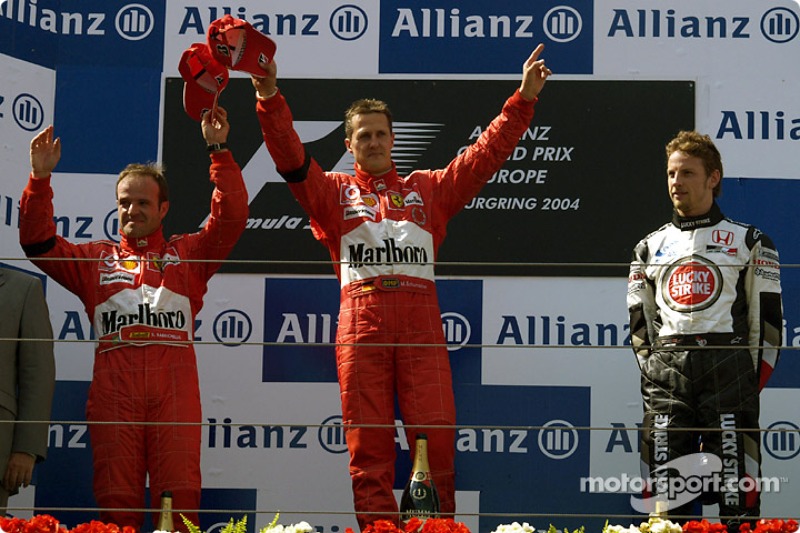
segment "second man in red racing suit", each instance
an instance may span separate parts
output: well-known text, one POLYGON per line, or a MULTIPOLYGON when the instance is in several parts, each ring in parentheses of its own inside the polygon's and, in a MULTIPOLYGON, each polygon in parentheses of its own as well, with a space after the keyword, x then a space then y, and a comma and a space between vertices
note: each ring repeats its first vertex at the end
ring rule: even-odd
POLYGON ((541 44, 523 66, 523 82, 479 139, 442 170, 417 170, 402 178, 390 158, 392 144, 391 115, 383 102, 368 99, 356 102, 346 114, 346 145, 356 158, 355 175, 324 171, 306 152, 293 128, 291 111, 276 86, 275 64, 265 65, 265 77, 252 77, 258 98, 257 111, 265 143, 285 181, 310 218, 314 236, 328 248, 341 287, 337 342, 337 363, 343 420, 350 457, 350 469, 357 519, 362 529, 379 518, 398 522, 398 506, 392 491, 395 473, 394 399, 396 394, 409 443, 414 443, 417 432, 427 432, 431 471, 441 499, 441 513, 451 516, 455 509, 455 407, 449 361, 434 280, 434 262, 449 220, 461 210, 505 162, 530 124, 536 99, 550 72, 539 57, 541 44), (440 429, 417 429, 418 425, 444 426, 440 429))
MULTIPOLYGON (((235 245, 245 227, 248 214, 247 194, 240 170, 224 143, 228 129, 224 110, 220 107, 215 121, 223 127, 213 128, 207 112, 202 130, 211 151, 210 180, 215 184, 208 221, 199 232, 164 238, 161 223, 168 202, 156 183, 159 169, 146 165, 130 165, 121 175, 117 187, 121 229, 120 244, 105 240, 74 245, 56 234, 53 218, 52 190, 49 175, 60 155, 60 140, 54 139, 52 125, 31 142, 32 172, 21 201, 20 238, 24 251, 40 269, 81 299, 98 340, 86 412, 93 454, 95 498, 103 521, 138 529, 142 526, 146 475, 154 502, 165 491, 172 491, 174 508, 198 526, 201 485, 200 456, 201 439, 201 405, 195 351, 192 345, 195 317, 202 307, 208 281, 235 245), (125 193, 131 182, 152 188, 152 196, 125 193)), ((174 522, 182 531, 186 527, 176 511, 174 522)))

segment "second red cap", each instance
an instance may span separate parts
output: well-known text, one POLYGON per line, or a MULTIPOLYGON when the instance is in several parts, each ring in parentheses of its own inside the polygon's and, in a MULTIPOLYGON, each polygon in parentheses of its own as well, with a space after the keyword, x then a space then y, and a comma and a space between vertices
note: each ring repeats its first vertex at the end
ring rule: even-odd
POLYGON ((188 49, 184 51, 181 57, 178 69, 185 82, 183 94, 184 109, 190 117, 198 121, 202 119, 203 112, 214 109, 219 94, 223 91, 229 80, 229 76, 227 68, 215 60, 205 43, 193 43, 188 49))
POLYGON ((265 73, 259 65, 259 61, 266 64, 272 61, 276 50, 276 44, 268 37, 254 28, 249 22, 227 14, 210 24, 207 34, 208 47, 216 60, 232 70, 244 71, 257 76, 261 76, 265 73))

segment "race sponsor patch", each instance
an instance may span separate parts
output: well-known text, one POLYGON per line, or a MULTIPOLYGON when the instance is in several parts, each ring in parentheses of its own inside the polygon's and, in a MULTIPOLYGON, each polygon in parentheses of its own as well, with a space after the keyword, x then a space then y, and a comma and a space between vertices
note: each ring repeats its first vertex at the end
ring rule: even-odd
POLYGON ((403 197, 401 193, 395 192, 388 192, 387 196, 389 200, 388 205, 389 209, 405 209, 405 202, 403 197))
POLYGON ((420 206, 424 205, 423 199, 418 191, 413 191, 405 196, 404 201, 405 205, 415 205, 420 206))
POLYGON ((118 283, 134 284, 135 280, 135 274, 126 271, 106 272, 101 271, 99 278, 99 285, 108 285, 118 283))
POLYGON ((355 204, 359 202, 361 198, 361 193, 360 189, 357 185, 345 183, 340 186, 340 205, 351 205, 355 204))
POLYGON ((702 310, 711 306, 719 297, 722 291, 723 282, 721 273, 716 265, 698 256, 681 258, 671 265, 662 280, 661 294, 667 305, 678 312, 690 312, 702 310))
POLYGON ((377 212, 367 206, 363 205, 352 205, 344 208, 343 212, 343 216, 344 220, 349 220, 359 218, 368 218, 374 221, 377 216, 377 212))

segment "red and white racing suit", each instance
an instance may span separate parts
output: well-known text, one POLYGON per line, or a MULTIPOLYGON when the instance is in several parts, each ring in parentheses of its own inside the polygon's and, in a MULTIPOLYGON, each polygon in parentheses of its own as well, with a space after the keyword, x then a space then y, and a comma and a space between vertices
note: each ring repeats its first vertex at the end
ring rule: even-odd
MULTIPOLYGON (((155 502, 164 490, 172 491, 174 509, 199 509, 201 488, 200 455, 201 437, 201 407, 195 351, 192 345, 195 317, 202 307, 208 281, 220 266, 219 262, 183 262, 187 259, 222 260, 228 256, 245 227, 248 214, 247 195, 241 172, 229 151, 211 153, 210 177, 216 188, 212 194, 211 215, 202 231, 165 238, 161 228, 145 238, 129 239, 122 235, 120 244, 105 240, 74 245, 55 233, 50 178, 37 179, 31 176, 21 199, 20 240, 26 254, 43 271, 81 299, 98 340, 86 412, 93 454, 95 499, 100 507, 126 509, 100 512, 102 521, 141 528, 143 513, 126 510, 144 508, 145 478, 149 473, 150 491, 155 502), (167 425, 94 424, 98 422, 155 422, 167 425), (44 258, 74 258, 74 261, 49 261, 44 258)), ((182 512, 195 524, 199 524, 197 512, 182 512)), ((177 512, 173 522, 183 530, 183 522, 177 512)))
POLYGON ((715 203, 708 214, 686 219, 675 214, 672 221, 646 237, 635 248, 629 274, 627 304, 629 309, 632 346, 640 362, 644 413, 641 453, 644 478, 655 481, 652 499, 666 499, 670 515, 691 515, 691 504, 701 495, 684 491, 666 493, 681 484, 671 480, 680 474, 684 480, 704 473, 692 470, 687 456, 698 451, 698 436, 702 441, 702 452, 717 456, 701 461, 703 468, 716 469, 717 482, 704 490, 715 494, 722 516, 737 517, 722 520, 735 527, 743 517, 759 517, 759 492, 751 485, 760 475, 759 394, 778 360, 782 333, 782 308, 778 252, 770 239, 754 227, 725 218, 715 203), (709 428, 697 434, 685 428, 709 428))
POLYGON ((450 367, 434 280, 435 255, 445 236, 447 222, 473 198, 510 155, 532 120, 534 103, 523 99, 518 91, 506 101, 501 113, 473 144, 442 170, 417 170, 402 178, 393 170, 377 178, 356 167, 354 175, 325 171, 307 155, 293 127, 291 113, 281 93, 256 105, 265 142, 282 176, 310 218, 314 236, 328 248, 341 288, 337 343, 337 361, 343 417, 349 451, 355 510, 361 528, 378 519, 397 520, 398 506, 393 494, 395 451, 394 426, 394 401, 396 392, 409 443, 413 443, 418 430, 427 433, 431 471, 440 496, 442 514, 455 512, 454 428, 417 430, 413 425, 455 425, 455 408, 450 367), (366 424, 386 427, 360 427, 366 424))

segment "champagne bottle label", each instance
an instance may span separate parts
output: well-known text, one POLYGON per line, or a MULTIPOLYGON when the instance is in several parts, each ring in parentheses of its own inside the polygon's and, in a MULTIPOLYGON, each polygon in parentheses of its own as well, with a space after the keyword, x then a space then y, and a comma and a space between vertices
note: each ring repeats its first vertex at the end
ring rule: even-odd
POLYGON ((428 466, 427 447, 427 435, 419 434, 417 438, 414 465, 409 479, 402 494, 400 505, 401 519, 405 521, 413 517, 424 519, 428 518, 439 517, 440 507, 438 493, 428 466))

